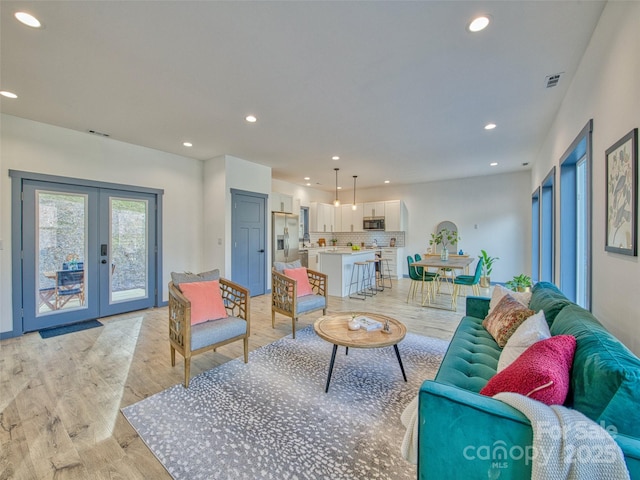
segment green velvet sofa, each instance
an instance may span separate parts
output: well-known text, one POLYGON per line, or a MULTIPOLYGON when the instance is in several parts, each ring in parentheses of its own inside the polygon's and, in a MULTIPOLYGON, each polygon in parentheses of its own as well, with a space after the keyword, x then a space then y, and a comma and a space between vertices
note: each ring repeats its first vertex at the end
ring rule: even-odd
MULTIPOLYGON (((532 428, 527 418, 517 410, 500 401, 478 393, 495 373, 501 349, 481 324, 489 309, 489 298, 468 296, 466 314, 454 335, 435 379, 422 384, 419 395, 418 479, 531 479, 531 460, 532 428)), ((567 334, 576 336, 577 344, 571 375, 570 391, 565 405, 578 410, 610 431, 618 431, 614 438, 623 451, 631 479, 640 480, 640 360, 600 324, 592 314, 569 301, 552 283, 541 282, 535 285, 530 304, 532 311, 544 310, 552 335, 567 334)))

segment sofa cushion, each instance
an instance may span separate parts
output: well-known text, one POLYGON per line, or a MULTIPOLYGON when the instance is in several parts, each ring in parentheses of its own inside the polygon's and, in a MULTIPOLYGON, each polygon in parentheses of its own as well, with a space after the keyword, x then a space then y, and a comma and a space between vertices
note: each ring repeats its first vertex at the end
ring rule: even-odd
POLYGON ((503 349, 499 359, 497 370, 499 372, 503 370, 511 364, 526 350, 532 345, 537 342, 551 337, 548 325, 544 316, 544 311, 541 310, 523 322, 509 339, 503 349))
POLYGON ((461 321, 451 341, 436 377, 437 382, 454 386, 477 393, 484 387, 489 379, 495 375, 498 361, 501 350, 493 338, 482 325, 482 319, 474 317, 466 316, 461 321))
POLYGON ((500 347, 504 347, 511 336, 522 323, 529 317, 535 314, 535 312, 525 307, 511 296, 512 295, 506 294, 484 320, 483 325, 496 341, 500 347))
POLYGON ((544 310, 546 320, 550 328, 557 315, 563 308, 572 303, 558 289, 554 284, 547 282, 539 282, 533 287, 531 299, 528 307, 535 311, 544 310))
POLYGON ((530 347, 515 361, 501 372, 495 375, 480 392, 482 395, 492 396, 502 392, 511 392, 521 394, 549 405, 560 405, 564 403, 569 390, 570 378, 570 371, 576 346, 576 339, 570 335, 558 335, 535 343, 530 347))
POLYGON ((532 293, 530 292, 516 292, 509 289, 500 285, 496 284, 493 290, 490 302, 489 311, 490 314, 504 296, 508 294, 512 296, 516 300, 522 304, 523 306, 528 307, 530 302, 532 293))
POLYGON ((246 333, 247 323, 244 319, 236 317, 229 317, 222 319, 209 321, 195 325, 191 329, 191 350, 194 351, 200 348, 222 342, 246 333))
POLYGON ((326 297, 319 295, 313 294, 297 297, 297 308, 296 315, 302 314, 310 311, 317 310, 321 308, 326 308, 326 297))
POLYGON ((552 335, 569 334, 576 337, 577 344, 571 381, 571 386, 567 403, 596 422, 616 429, 620 433, 637 436, 640 421, 640 359, 603 327, 591 313, 576 305, 571 305, 564 308, 557 316, 551 328, 552 335))
POLYGON ((171 272, 172 281, 177 288, 182 292, 181 284, 187 283, 219 280, 220 276, 219 269, 215 269, 213 270, 196 274, 189 272, 171 272))

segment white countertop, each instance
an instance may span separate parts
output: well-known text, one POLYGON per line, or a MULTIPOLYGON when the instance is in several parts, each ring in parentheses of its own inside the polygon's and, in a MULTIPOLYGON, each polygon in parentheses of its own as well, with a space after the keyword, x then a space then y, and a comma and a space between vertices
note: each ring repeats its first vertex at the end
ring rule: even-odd
POLYGON ((324 249, 317 252, 321 254, 342 255, 356 255, 369 254, 374 253, 374 249, 370 249, 352 250, 349 248, 343 248, 337 247, 336 249, 330 248, 324 249))

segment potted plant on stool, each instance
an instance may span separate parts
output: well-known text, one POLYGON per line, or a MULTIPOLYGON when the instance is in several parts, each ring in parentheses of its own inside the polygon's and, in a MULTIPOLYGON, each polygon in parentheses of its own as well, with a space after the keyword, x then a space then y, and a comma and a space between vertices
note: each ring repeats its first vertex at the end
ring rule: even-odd
POLYGON ((490 287, 490 278, 494 262, 500 259, 497 257, 493 257, 489 256, 486 250, 481 250, 481 254, 478 258, 483 259, 482 275, 480 279, 480 287, 485 288, 490 287))

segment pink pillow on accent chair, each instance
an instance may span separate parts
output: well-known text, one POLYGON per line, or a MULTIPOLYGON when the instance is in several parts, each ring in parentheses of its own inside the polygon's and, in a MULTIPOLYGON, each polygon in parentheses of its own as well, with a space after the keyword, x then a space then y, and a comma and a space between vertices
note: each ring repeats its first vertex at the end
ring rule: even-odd
POLYGON ((283 271, 284 275, 293 278, 297 283, 297 297, 300 297, 314 293, 308 279, 308 276, 306 267, 298 267, 300 268, 286 269, 286 267, 283 271))
POLYGON ((536 342, 526 350, 510 365, 490 379, 480 393, 487 396, 493 396, 498 393, 503 392, 519 393, 549 405, 559 405, 563 404, 568 393, 570 381, 570 372, 576 347, 576 338, 570 335, 559 335, 536 342))
POLYGON ((219 281, 215 280, 213 281, 182 283, 180 287, 184 295, 191 302, 191 325, 195 325, 201 323, 211 320, 226 318, 227 314, 221 294, 219 281))

